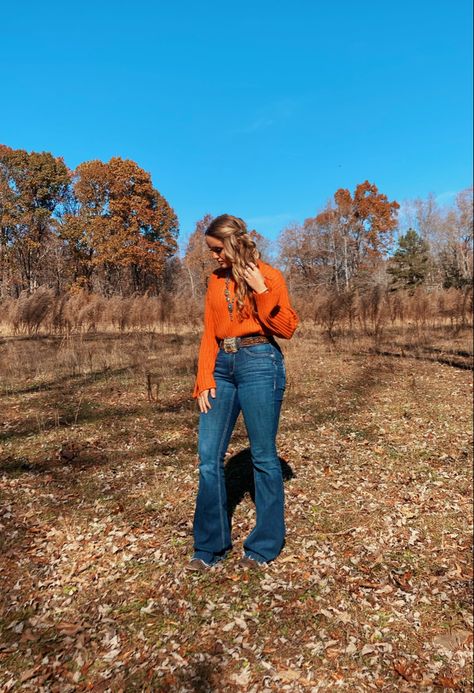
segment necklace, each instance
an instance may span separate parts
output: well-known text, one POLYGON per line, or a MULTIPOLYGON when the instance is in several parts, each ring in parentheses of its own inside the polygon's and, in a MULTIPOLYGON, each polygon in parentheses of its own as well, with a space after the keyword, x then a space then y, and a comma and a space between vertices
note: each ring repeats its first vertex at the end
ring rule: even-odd
POLYGON ((233 319, 233 313, 235 298, 231 299, 230 290, 230 278, 231 272, 229 268, 226 275, 225 284, 225 288, 224 293, 231 322, 233 319))

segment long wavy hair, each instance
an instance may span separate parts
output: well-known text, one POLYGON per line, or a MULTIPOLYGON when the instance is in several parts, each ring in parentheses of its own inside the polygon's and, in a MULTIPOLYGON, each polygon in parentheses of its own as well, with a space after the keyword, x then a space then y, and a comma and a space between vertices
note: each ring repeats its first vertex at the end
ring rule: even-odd
POLYGON ((241 320, 249 316, 249 307, 252 314, 256 314, 256 305, 252 290, 245 281, 243 273, 245 268, 250 262, 256 264, 259 257, 259 253, 255 243, 248 232, 245 222, 240 218, 226 214, 215 217, 206 230, 205 235, 221 240, 224 248, 224 256, 231 266, 231 271, 236 284, 236 298, 237 316, 241 320))

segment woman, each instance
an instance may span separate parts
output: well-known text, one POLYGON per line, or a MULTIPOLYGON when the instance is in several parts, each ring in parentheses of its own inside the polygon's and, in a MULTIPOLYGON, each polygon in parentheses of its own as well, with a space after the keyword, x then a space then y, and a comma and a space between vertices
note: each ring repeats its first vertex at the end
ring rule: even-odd
POLYGON ((222 215, 213 220, 205 232, 205 242, 219 266, 210 276, 205 303, 204 330, 199 353, 198 370, 194 392, 200 408, 199 439, 199 483, 194 520, 194 556, 188 566, 190 570, 204 571, 224 558, 231 548, 230 528, 227 515, 224 470, 224 457, 238 414, 242 411, 249 438, 255 483, 256 525, 244 543, 244 556, 240 563, 244 567, 253 567, 276 559, 284 544, 284 497, 282 473, 275 442, 285 383, 285 369, 283 357, 274 337, 291 338, 299 321, 290 304, 285 281, 280 272, 262 261, 242 219, 229 215, 222 215))

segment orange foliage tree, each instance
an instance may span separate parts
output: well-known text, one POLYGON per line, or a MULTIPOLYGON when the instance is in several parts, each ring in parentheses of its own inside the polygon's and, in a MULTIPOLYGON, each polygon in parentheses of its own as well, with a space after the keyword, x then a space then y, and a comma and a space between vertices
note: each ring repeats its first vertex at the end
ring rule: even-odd
POLYGON ((384 194, 380 193, 375 185, 366 181, 356 186, 353 196, 348 189, 339 189, 334 196, 334 204, 329 203, 328 207, 313 218, 307 219, 303 226, 285 230, 280 239, 281 254, 289 269, 301 274, 314 285, 320 283, 333 285, 339 290, 348 290, 353 286, 354 282, 363 272, 373 268, 391 246, 393 239, 393 232, 397 225, 397 211, 400 205, 395 201, 390 202, 384 194))
POLYGON ((12 284, 16 293, 24 289, 31 292, 43 281, 43 270, 46 264, 48 250, 53 239, 57 222, 57 212, 65 197, 70 180, 70 174, 62 159, 47 152, 38 153, 12 149, 0 144, 0 253, 2 288, 8 283, 12 284))
POLYGON ((85 283, 91 289, 93 277, 99 289, 106 293, 120 291, 142 291, 148 289, 159 290, 160 279, 164 272, 167 259, 175 253, 177 248, 178 220, 173 210, 163 196, 153 187, 150 175, 134 162, 116 157, 105 163, 97 160, 80 164, 74 173, 73 182, 73 195, 69 205, 62 217, 61 236, 69 245, 75 268, 76 283, 85 283))

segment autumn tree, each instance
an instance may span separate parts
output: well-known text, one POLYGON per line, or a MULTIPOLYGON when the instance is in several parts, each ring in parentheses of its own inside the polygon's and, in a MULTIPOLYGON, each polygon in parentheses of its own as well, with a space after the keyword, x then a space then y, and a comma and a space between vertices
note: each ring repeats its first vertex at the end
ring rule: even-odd
POLYGON ((334 203, 330 203, 313 218, 307 219, 303 225, 294 225, 284 230, 279 238, 280 252, 280 260, 290 274, 290 281, 298 283, 298 278, 303 287, 313 287, 332 286, 338 291, 349 291, 366 272, 376 273, 380 271, 380 262, 392 244, 392 235, 397 222, 396 218, 399 205, 396 201, 390 202, 387 197, 379 192, 376 186, 367 181, 357 186, 353 196, 347 189, 339 189, 334 196, 334 203))
POLYGON ((210 274, 215 268, 216 264, 208 250, 204 240, 205 231, 214 218, 208 213, 196 222, 194 231, 189 237, 183 260, 183 266, 193 299, 200 298, 204 295, 207 284, 207 279, 210 274))
POLYGON ((57 220, 57 213, 66 193, 70 179, 70 174, 62 159, 47 152, 38 153, 12 149, 3 145, 0 148, 0 213, 2 273, 6 272, 4 266, 7 261, 14 263, 14 279, 17 293, 23 289, 31 291, 42 282, 42 270, 47 267, 48 244, 54 236, 57 220))
POLYGON ((271 264, 273 260, 272 245, 268 238, 254 229, 249 230, 249 236, 253 239, 256 244, 260 257, 263 262, 267 262, 271 264))
POLYGON ((429 245, 425 240, 421 238, 415 230, 409 229, 406 234, 402 235, 399 239, 397 249, 390 261, 387 271, 392 276, 392 289, 405 288, 411 291, 424 283, 429 273, 431 261, 429 245))
POLYGON ((397 211, 400 205, 395 201, 390 202, 385 194, 380 193, 375 185, 366 181, 357 186, 352 196, 348 189, 339 189, 334 196, 334 205, 330 205, 315 218, 315 222, 326 230, 326 236, 333 246, 329 248, 333 255, 334 270, 345 289, 349 288, 357 276, 359 270, 370 265, 372 261, 384 255, 392 244, 392 235, 397 223, 397 211))
POLYGON ((67 243, 75 269, 76 281, 91 286, 93 276, 97 288, 105 292, 154 290, 158 291, 167 260, 175 253, 177 246, 178 221, 175 213, 163 196, 153 187, 150 175, 132 161, 114 157, 107 163, 96 160, 80 164, 74 173, 73 184, 73 196, 61 220, 61 237, 67 243))
POLYGON ((454 207, 448 212, 446 223, 446 240, 439 254, 439 260, 444 288, 463 288, 472 284, 473 276, 473 188, 468 188, 457 195, 454 207))
POLYGON ((422 239, 428 242, 433 252, 437 250, 440 245, 444 244, 445 240, 446 222, 445 215, 433 193, 429 193, 425 198, 417 198, 410 200, 405 200, 401 206, 400 215, 400 227, 406 230, 411 229, 415 230, 422 239))
POLYGON ((4 145, 0 145, 0 296, 6 295, 7 289, 13 282, 14 269, 13 256, 11 249, 11 240, 14 226, 13 215, 15 192, 10 186, 8 159, 9 161, 9 155, 12 150, 4 145))
POLYGON ((334 257, 330 235, 324 225, 313 219, 307 219, 303 225, 293 223, 281 232, 279 239, 279 260, 287 275, 291 290, 297 291, 306 291, 310 289, 317 289, 327 285, 335 284, 338 289, 337 258, 334 257))
POLYGON ((441 208, 435 196, 431 193, 425 198, 404 201, 401 218, 406 227, 415 229, 420 237, 429 242, 434 261, 430 270, 429 283, 434 286, 449 288, 461 288, 468 285, 472 282, 473 255, 472 251, 473 231, 473 188, 468 188, 457 194, 453 204, 441 208))

